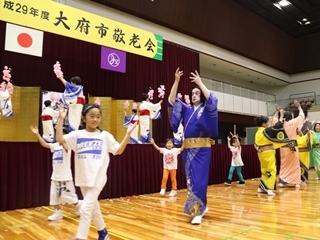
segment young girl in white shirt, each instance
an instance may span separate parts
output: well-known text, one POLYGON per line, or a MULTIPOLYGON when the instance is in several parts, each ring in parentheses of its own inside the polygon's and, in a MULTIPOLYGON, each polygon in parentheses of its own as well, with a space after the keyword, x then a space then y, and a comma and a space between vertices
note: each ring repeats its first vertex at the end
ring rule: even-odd
POLYGON ((109 132, 99 129, 102 117, 100 106, 93 104, 88 104, 83 107, 81 120, 84 127, 82 130, 76 130, 66 135, 62 135, 62 123, 67 114, 62 103, 59 107, 59 120, 57 125, 56 138, 61 144, 64 144, 75 152, 75 185, 80 187, 83 196, 83 200, 80 211, 80 220, 76 238, 78 240, 83 239, 87 239, 90 227, 91 219, 93 220, 98 231, 99 236, 98 240, 108 240, 109 238, 107 229, 101 213, 98 198, 102 189, 105 185, 107 180, 107 170, 110 160, 109 153, 116 155, 121 154, 129 142, 131 133, 136 126, 136 123, 129 127, 128 128, 125 136, 119 145, 115 138, 109 132))
POLYGON ((244 165, 242 160, 241 153, 241 146, 237 135, 233 135, 231 132, 232 138, 228 137, 230 136, 227 137, 228 141, 228 146, 230 150, 232 153, 232 157, 231 164, 227 180, 225 183, 227 185, 231 185, 234 171, 235 169, 239 178, 239 182, 238 185, 240 186, 244 186, 245 184, 245 182, 241 172, 242 166, 244 165))
POLYGON ((167 139, 165 144, 165 148, 160 148, 155 144, 154 139, 151 139, 151 142, 156 149, 161 153, 163 154, 163 175, 162 179, 160 195, 164 195, 165 194, 167 182, 169 174, 171 179, 172 188, 170 193, 169 196, 172 197, 176 196, 177 192, 177 187, 176 174, 178 162, 177 160, 177 156, 183 151, 184 147, 179 148, 175 148, 173 139, 169 138, 170 139, 167 139))

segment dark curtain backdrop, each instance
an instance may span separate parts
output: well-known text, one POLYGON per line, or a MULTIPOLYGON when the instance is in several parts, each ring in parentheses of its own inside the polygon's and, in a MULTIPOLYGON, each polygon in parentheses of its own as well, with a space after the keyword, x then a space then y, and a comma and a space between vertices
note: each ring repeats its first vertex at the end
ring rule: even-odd
MULTIPOLYGON (((0 211, 34 207, 40 206, 49 205, 50 180, 52 169, 51 154, 49 150, 42 147, 36 142, 28 143, 0 142, 1 159, 0 164, 0 211)), ((152 145, 147 144, 145 145, 128 145, 126 149, 122 155, 116 156, 111 155, 111 159, 107 174, 108 178, 107 183, 100 196, 101 199, 121 197, 152 193, 158 193, 160 189, 163 169, 162 154, 155 150, 152 145)), ((209 185, 222 183, 226 180, 231 161, 231 152, 226 145, 214 145, 212 149, 211 163, 209 171, 209 185)), ((249 180, 260 176, 260 166, 256 151, 252 145, 244 145, 242 148, 242 157, 245 165, 242 172, 245 179, 249 180)), ((179 154, 177 177, 178 189, 186 188, 183 160, 179 154)), ((170 179, 166 189, 171 190, 170 179)), ((238 180, 236 173, 233 180, 238 180)), ((79 189, 77 188, 80 198, 81 198, 79 189)), ((159 144, 160 148, 165 146, 159 144)))

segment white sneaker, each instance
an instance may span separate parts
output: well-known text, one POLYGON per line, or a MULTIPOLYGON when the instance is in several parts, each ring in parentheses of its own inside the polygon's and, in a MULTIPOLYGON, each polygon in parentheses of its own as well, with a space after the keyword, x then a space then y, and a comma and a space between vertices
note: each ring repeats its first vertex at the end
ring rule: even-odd
POLYGON ((47 218, 48 220, 52 221, 59 220, 63 218, 62 211, 60 210, 55 210, 55 211, 52 215, 47 218))
POLYGON ((296 188, 300 188, 300 184, 296 184, 295 187, 296 188))
POLYGON ((284 188, 282 187, 286 187, 286 185, 282 183, 279 183, 279 187, 284 188))
POLYGON ((175 190, 171 190, 170 195, 169 193, 169 197, 173 197, 177 195, 177 191, 175 190))
POLYGON ((80 216, 80 211, 82 203, 82 200, 79 200, 77 205, 75 206, 76 208, 76 215, 79 216, 80 216))
POLYGON ((320 180, 320 177, 317 177, 314 179, 319 180, 320 180))
POLYGON ((165 190, 167 190, 162 188, 160 192, 160 195, 165 195, 165 190))
POLYGON ((259 193, 264 193, 265 191, 259 187, 257 191, 259 193))
POLYGON ((275 196, 275 193, 271 190, 267 190, 267 194, 270 196, 275 196))
POLYGON ((197 225, 201 224, 202 220, 202 218, 209 210, 209 209, 207 206, 206 208, 202 214, 194 217, 192 221, 191 220, 191 224, 196 225, 197 225))

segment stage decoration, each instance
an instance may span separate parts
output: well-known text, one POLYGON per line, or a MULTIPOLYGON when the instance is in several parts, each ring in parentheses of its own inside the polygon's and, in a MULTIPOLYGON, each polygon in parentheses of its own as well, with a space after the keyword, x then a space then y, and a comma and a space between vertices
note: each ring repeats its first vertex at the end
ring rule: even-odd
POLYGON ((165 95, 165 86, 164 85, 160 85, 158 88, 158 94, 159 92, 158 97, 162 99, 163 99, 165 95))
POLYGON ((8 81, 6 82, 11 82, 11 73, 10 75, 11 69, 6 66, 5 65, 3 72, 3 80, 8 81))
POLYGON ((128 110, 126 109, 128 109, 130 105, 129 100, 126 100, 124 103, 124 109, 128 110))
POLYGON ((98 96, 95 100, 94 104, 100 106, 100 98, 98 96))
POLYGON ((149 100, 153 100, 153 97, 154 91, 151 87, 148 93, 148 96, 149 100))
POLYGON ((137 110, 137 103, 133 102, 132 104, 132 108, 133 110, 137 110))
POLYGON ((55 61, 57 62, 53 65, 54 70, 53 70, 57 78, 63 77, 63 73, 61 69, 61 65, 59 61, 55 61))
POLYGON ((52 92, 50 95, 50 101, 52 102, 51 105, 52 109, 57 110, 60 103, 61 95, 62 94, 56 94, 52 92))

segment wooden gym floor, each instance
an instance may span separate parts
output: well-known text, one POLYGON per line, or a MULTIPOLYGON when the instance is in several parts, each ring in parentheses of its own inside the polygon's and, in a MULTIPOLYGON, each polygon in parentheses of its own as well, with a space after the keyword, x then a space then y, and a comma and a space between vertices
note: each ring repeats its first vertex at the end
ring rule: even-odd
MULTIPOLYGON (((209 211, 204 217, 201 225, 190 225, 191 218, 182 212, 186 194, 186 190, 179 190, 177 197, 168 197, 168 191, 165 197, 161 197, 159 193, 113 199, 100 200, 100 204, 109 232, 111 240, 165 240, 172 240, 176 239, 187 240, 197 239, 206 240, 222 239, 227 240, 257 239, 288 240, 313 240, 320 239, 320 180, 315 180, 315 170, 310 170, 308 183, 299 189, 291 188, 278 188, 275 197, 270 197, 265 194, 257 193, 259 179, 246 179, 246 186, 238 186, 234 181, 231 187, 221 184, 208 186, 208 203, 209 211)), ((74 207, 65 205, 63 207, 64 219, 56 221, 49 221, 45 218, 53 213, 52 207, 48 206, 26 209, 20 209, 12 211, 0 212, 0 239, 17 240, 74 240, 79 220, 75 215, 74 207)), ((92 225, 88 239, 97 239, 96 228, 92 225)))

